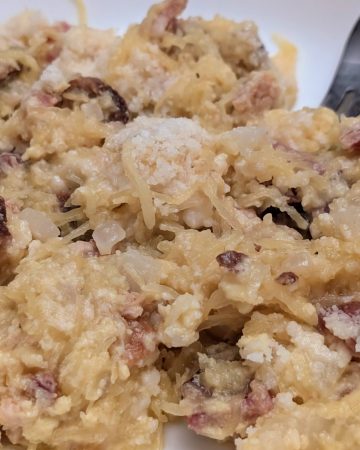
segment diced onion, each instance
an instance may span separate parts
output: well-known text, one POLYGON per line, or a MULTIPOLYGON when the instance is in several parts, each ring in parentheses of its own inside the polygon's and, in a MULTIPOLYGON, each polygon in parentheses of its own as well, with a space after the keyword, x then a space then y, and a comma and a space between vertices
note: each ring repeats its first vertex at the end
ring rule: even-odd
POLYGON ((126 237, 126 233, 119 223, 115 221, 108 221, 96 227, 93 233, 93 238, 99 251, 101 255, 111 254, 112 249, 117 243, 121 241, 126 237))
POLYGON ((28 224, 31 232, 34 239, 37 239, 44 242, 51 238, 57 237, 60 235, 60 231, 56 225, 52 221, 44 212, 38 211, 31 208, 26 208, 21 211, 19 215, 20 219, 26 221, 28 224))

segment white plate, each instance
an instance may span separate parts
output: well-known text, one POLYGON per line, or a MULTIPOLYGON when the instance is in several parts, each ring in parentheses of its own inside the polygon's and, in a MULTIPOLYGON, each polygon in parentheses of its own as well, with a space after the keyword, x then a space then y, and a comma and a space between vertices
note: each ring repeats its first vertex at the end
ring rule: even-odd
MULTIPOLYGON (((218 13, 235 20, 253 19, 259 26, 261 36, 270 50, 274 50, 271 39, 273 33, 280 34, 297 45, 299 50, 298 78, 299 90, 298 107, 307 106, 317 107, 324 96, 333 77, 345 41, 352 27, 360 15, 360 0, 304 0, 300 2, 292 0, 189 0, 189 6, 185 15, 199 15, 209 18, 218 13)), ((113 27, 122 32, 131 23, 140 21, 153 0, 133 0, 129 2, 125 0, 85 0, 88 11, 89 25, 101 28, 113 27)), ((51 20, 65 20, 76 23, 76 13, 73 2, 68 1, 28 0, 1 1, 0 12, 1 21, 25 8, 41 10, 51 20)), ((218 444, 206 439, 195 436, 182 425, 173 424, 168 427, 165 438, 165 450, 223 450, 231 447, 218 444)))

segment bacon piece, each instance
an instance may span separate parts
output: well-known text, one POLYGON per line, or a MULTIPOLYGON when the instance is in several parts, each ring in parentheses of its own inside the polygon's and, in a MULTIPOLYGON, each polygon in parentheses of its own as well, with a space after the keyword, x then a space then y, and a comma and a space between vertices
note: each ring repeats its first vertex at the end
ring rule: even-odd
POLYGON ((293 284, 298 280, 298 276, 295 273, 291 272, 282 272, 276 279, 276 281, 280 284, 285 285, 289 285, 293 284))
POLYGON ((257 418, 262 416, 266 414, 271 411, 274 405, 273 400, 269 392, 262 382, 255 380, 253 380, 250 384, 251 391, 244 399, 241 403, 241 414, 244 419, 248 422, 252 424, 256 422, 257 418))
POLYGON ((5 201, 3 197, 0 197, 0 240, 1 240, 10 236, 12 236, 11 235, 8 228, 6 224, 7 222, 7 215, 5 201))
POLYGON ((225 268, 232 272, 237 273, 239 272, 239 265, 248 259, 248 256, 243 253, 238 252, 231 250, 218 255, 216 258, 217 261, 220 266, 225 268))
POLYGON ((152 7, 149 12, 147 17, 144 21, 141 28, 143 32, 153 38, 159 38, 163 35, 166 30, 168 30, 172 32, 177 29, 177 25, 176 18, 178 16, 183 12, 187 5, 187 0, 166 0, 161 3, 152 7))
POLYGON ((95 241, 91 239, 90 241, 81 241, 81 240, 71 243, 70 245, 72 249, 75 253, 80 255, 84 257, 97 257, 100 255, 96 246, 95 241))
POLYGON ((9 169, 17 167, 18 165, 22 163, 21 156, 15 153, 5 152, 0 154, 0 173, 6 174, 7 173, 9 169))
POLYGON ((51 26, 44 28, 43 32, 43 36, 45 40, 44 44, 40 47, 36 57, 47 64, 49 64, 59 57, 62 51, 63 47, 63 40, 62 35, 68 31, 71 27, 67 22, 61 21, 63 22, 58 22, 51 26))
POLYGON ((124 307, 121 311, 121 314, 125 319, 130 321, 136 319, 142 315, 143 311, 143 307, 141 306, 144 302, 145 298, 143 294, 135 292, 128 292, 126 295, 126 303, 124 307))
POLYGON ((236 111, 242 114, 251 115, 260 113, 270 109, 273 109, 276 105, 281 92, 278 81, 271 72, 258 72, 254 71, 251 74, 244 78, 242 83, 236 93, 232 103, 236 111))
POLYGON ((56 393, 57 389, 57 382, 51 372, 41 372, 37 374, 36 374, 34 378, 34 380, 39 388, 51 394, 52 394, 56 393))
POLYGON ((360 151, 360 122, 357 123, 351 127, 345 128, 341 133, 340 138, 340 142, 344 150, 355 151, 360 151))
POLYGON ((341 311, 350 317, 360 317, 360 301, 350 301, 350 302, 329 306, 324 307, 320 310, 318 315, 319 319, 319 323, 321 327, 326 327, 324 319, 328 316, 332 314, 336 313, 336 311, 341 311))
POLYGON ((360 301, 351 301, 349 302, 321 308, 318 313, 318 329, 326 336, 343 341, 352 353, 357 357, 360 353, 356 348, 358 339, 360 335, 360 301), (328 319, 332 319, 330 323, 328 319))
POLYGON ((55 45, 54 46, 50 48, 46 54, 45 59, 48 64, 52 63, 54 60, 58 58, 62 50, 61 46, 55 45))
POLYGON ((339 305, 338 304, 338 309, 342 310, 344 313, 352 317, 355 316, 360 316, 360 302, 356 301, 353 301, 346 303, 339 305))
POLYGON ((65 106, 69 103, 73 103, 77 93, 85 93, 90 99, 93 98, 99 97, 105 94, 109 94, 113 104, 112 110, 105 114, 105 121, 111 122, 112 121, 120 121, 126 124, 129 120, 129 111, 125 100, 120 96, 118 92, 98 78, 94 77, 83 77, 81 76, 70 81, 69 86, 62 94, 63 98, 62 102, 65 106))
POLYGON ((129 367, 135 366, 139 364, 147 357, 152 353, 147 347, 145 343, 145 339, 148 339, 149 335, 154 338, 154 331, 150 324, 143 318, 138 321, 134 320, 128 321, 128 325, 131 331, 131 333, 128 337, 125 343, 125 351, 126 355, 127 363, 129 367))
POLYGON ((179 23, 177 19, 178 18, 174 18, 170 20, 166 28, 166 31, 169 31, 171 33, 176 34, 177 31, 179 26, 179 23))
MULTIPOLYGON (((195 409, 194 413, 187 417, 187 426, 198 434, 216 438, 220 436, 224 438, 232 435, 240 423, 251 425, 255 424, 257 419, 271 411, 274 405, 273 400, 267 388, 260 381, 254 380, 250 383, 250 391, 244 398, 244 394, 225 397, 215 395, 207 397, 199 392, 197 397, 191 394, 185 398, 193 402, 195 409), (219 405, 219 412, 214 407, 215 405, 219 405), (200 399, 200 395, 202 395, 202 400, 200 399)), ((191 387, 192 391, 197 390, 197 387, 191 387)), ((188 385, 186 389, 190 389, 188 385)))
POLYGON ((39 372, 30 378, 27 388, 27 393, 35 399, 40 401, 53 402, 58 396, 58 384, 53 374, 47 370, 43 372, 39 372))

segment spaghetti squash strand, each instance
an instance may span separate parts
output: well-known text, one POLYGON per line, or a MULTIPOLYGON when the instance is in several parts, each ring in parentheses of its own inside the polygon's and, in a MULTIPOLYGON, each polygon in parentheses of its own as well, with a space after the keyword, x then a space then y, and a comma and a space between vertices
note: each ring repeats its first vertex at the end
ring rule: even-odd
POLYGON ((236 230, 241 230, 241 225, 237 220, 234 215, 229 209, 223 199, 220 199, 217 192, 218 185, 211 174, 207 179, 203 185, 203 192, 209 199, 218 213, 225 221, 230 227, 236 230))
POLYGON ((153 196, 151 191, 146 183, 142 178, 139 173, 136 167, 131 155, 131 151, 130 147, 125 144, 122 151, 122 160, 125 172, 128 177, 133 183, 137 191, 139 198, 142 210, 145 225, 149 229, 153 229, 155 225, 155 210, 153 202, 153 196))

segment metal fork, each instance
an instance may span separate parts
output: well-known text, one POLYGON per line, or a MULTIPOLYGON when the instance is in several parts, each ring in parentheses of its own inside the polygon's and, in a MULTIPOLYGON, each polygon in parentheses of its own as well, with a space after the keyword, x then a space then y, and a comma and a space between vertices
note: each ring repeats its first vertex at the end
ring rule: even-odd
POLYGON ((356 116, 360 114, 360 18, 352 30, 348 39, 334 78, 329 90, 321 105, 331 108, 340 114, 344 114, 348 116, 356 116))

